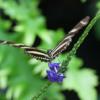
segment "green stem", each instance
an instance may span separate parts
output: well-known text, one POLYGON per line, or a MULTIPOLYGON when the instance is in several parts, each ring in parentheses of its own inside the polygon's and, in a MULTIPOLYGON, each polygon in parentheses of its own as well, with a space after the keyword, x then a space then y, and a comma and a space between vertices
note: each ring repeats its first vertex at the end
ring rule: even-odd
POLYGON ((92 28, 96 22, 100 17, 100 13, 98 12, 96 15, 90 22, 81 36, 72 49, 68 54, 67 57, 67 59, 62 62, 62 66, 64 66, 62 69, 64 70, 61 72, 65 72, 67 70, 66 65, 67 67, 73 55, 75 55, 78 49, 82 43, 83 43, 89 32, 92 28))
POLYGON ((39 99, 40 96, 47 91, 48 87, 52 84, 48 81, 44 87, 42 88, 41 89, 39 93, 37 94, 35 94, 37 95, 33 97, 32 100, 36 100, 39 99))
MULTIPOLYGON (((69 63, 72 57, 72 56, 76 54, 77 50, 84 41, 88 34, 91 29, 96 22, 100 17, 100 13, 97 13, 95 17, 94 17, 86 28, 82 35, 81 36, 72 49, 68 54, 67 57, 67 59, 62 62, 62 67, 61 68, 62 70, 60 71, 65 72, 67 69, 66 65, 67 67, 69 63)), ((46 84, 40 91, 37 95, 32 98, 32 100, 37 100, 42 94, 46 92, 48 88, 51 84, 52 83, 48 82, 46 84)))

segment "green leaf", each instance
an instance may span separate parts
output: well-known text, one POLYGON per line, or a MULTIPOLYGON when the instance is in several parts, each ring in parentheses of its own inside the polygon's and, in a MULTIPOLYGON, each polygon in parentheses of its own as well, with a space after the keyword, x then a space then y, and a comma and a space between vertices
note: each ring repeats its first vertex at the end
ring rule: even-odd
POLYGON ((83 68, 85 69, 82 69, 78 70, 80 69, 74 70, 68 70, 66 73, 66 78, 63 83, 63 89, 73 90, 76 91, 79 96, 81 100, 97 100, 97 94, 95 88, 98 84, 98 80, 97 76, 96 76, 94 71, 90 69, 87 69, 83 68))
POLYGON ((78 58, 74 56, 73 56, 70 62, 69 63, 68 68, 71 70, 79 69, 83 64, 83 63, 82 59, 78 58))

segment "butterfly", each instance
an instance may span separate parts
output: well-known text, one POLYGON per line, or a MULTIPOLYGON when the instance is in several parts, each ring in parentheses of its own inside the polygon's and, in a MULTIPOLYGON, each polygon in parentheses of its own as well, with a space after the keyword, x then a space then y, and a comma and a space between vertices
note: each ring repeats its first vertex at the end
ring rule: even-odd
POLYGON ((14 47, 21 48, 25 51, 25 53, 29 54, 31 56, 36 59, 46 62, 50 62, 62 52, 66 49, 67 49, 67 48, 70 44, 72 40, 72 39, 76 34, 76 33, 80 32, 78 31, 80 30, 85 26, 88 24, 90 18, 88 17, 90 16, 87 16, 83 19, 77 24, 73 27, 73 29, 68 32, 68 33, 58 45, 53 49, 47 51, 47 52, 36 48, 32 47, 19 43, 15 43, 11 41, 0 40, 0 44, 6 44, 14 47))

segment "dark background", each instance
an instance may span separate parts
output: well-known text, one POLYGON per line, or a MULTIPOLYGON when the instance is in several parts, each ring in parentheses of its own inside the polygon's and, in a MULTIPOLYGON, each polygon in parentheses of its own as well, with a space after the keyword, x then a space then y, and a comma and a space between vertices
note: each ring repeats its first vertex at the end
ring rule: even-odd
MULTIPOLYGON (((49 29, 53 29, 55 30, 59 28, 64 28, 66 34, 78 21, 79 21, 87 15, 91 17, 91 19, 94 17, 97 10, 96 7, 96 0, 88 0, 84 3, 83 3, 79 0, 41 0, 40 5, 39 3, 39 7, 42 11, 42 13, 46 18, 47 24, 47 28, 49 29)), ((84 60, 84 66, 95 70, 97 75, 100 76, 99 67, 100 69, 100 40, 97 39, 94 34, 96 33, 94 28, 93 28, 84 42, 79 49, 76 55, 84 60)), ((66 96, 67 100, 79 100, 77 94, 73 91, 63 91, 63 92, 66 96)), ((100 93, 100 86, 99 86, 95 88, 97 88, 98 94, 100 93)))
MULTIPOLYGON (((65 34, 78 22, 87 15, 91 17, 91 20, 94 17, 97 9, 96 8, 96 4, 97 0, 87 0, 87 2, 83 3, 79 0, 41 0, 40 5, 39 3, 39 8, 40 8, 42 13, 46 18, 47 29, 51 29, 55 30, 59 28, 63 28, 65 30, 65 34)), ((96 33, 95 28, 93 28, 84 42, 79 49, 76 55, 84 60, 84 66, 95 70, 97 75, 100 76, 100 71, 99 73, 100 65, 100 40, 96 38, 95 33, 96 33)), ((77 95, 74 91, 62 91, 66 96, 67 100, 79 100, 79 99, 77 95)), ((4 15, 2 10, 0 8, 0 12, 3 16, 2 17, 6 19, 9 19, 8 16, 4 15)), ((99 96, 100 94, 100 84, 97 88, 96 86, 99 96)), ((14 19, 12 26, 12 27, 15 26, 16 22, 14 19)), ((77 37, 75 37, 74 42, 76 39, 76 42, 78 38, 80 35, 79 33, 77 37)), ((7 31, 13 31, 11 29, 7 31)), ((71 47, 74 45, 69 46, 71 47)), ((82 32, 83 31, 79 32, 82 33, 82 32)), ((71 43, 74 44, 74 43, 75 42, 71 43)), ((56 34, 55 35, 56 37, 56 34)))

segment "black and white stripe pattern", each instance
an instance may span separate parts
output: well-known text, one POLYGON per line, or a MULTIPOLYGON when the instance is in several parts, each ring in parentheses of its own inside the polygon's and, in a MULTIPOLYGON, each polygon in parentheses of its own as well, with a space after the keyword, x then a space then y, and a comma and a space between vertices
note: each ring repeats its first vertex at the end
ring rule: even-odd
POLYGON ((73 37, 74 37, 76 33, 78 33, 80 29, 81 29, 88 24, 90 18, 88 17, 90 16, 86 16, 85 18, 81 20, 78 24, 74 26, 72 30, 70 30, 63 40, 52 50, 50 50, 49 54, 52 56, 50 57, 54 57, 53 58, 57 56, 57 55, 63 51, 69 46, 71 42, 73 37))
POLYGON ((82 20, 70 31, 69 32, 67 36, 53 49, 48 52, 46 52, 42 50, 35 48, 27 46, 23 44, 18 44, 10 41, 6 41, 0 40, 0 44, 5 44, 15 47, 24 49, 25 52, 34 58, 35 58, 42 61, 46 62, 50 62, 51 61, 56 57, 63 51, 68 47, 72 40, 72 36, 73 38, 77 32, 78 34, 78 31, 88 24, 89 20, 89 17, 88 16, 86 17, 82 20))
POLYGON ((29 55, 34 58, 38 59, 42 61, 49 62, 50 61, 50 57, 45 51, 35 48, 27 46, 23 44, 16 43, 9 41, 0 40, 0 44, 5 44, 15 47, 19 48, 24 49, 25 53, 29 55))

